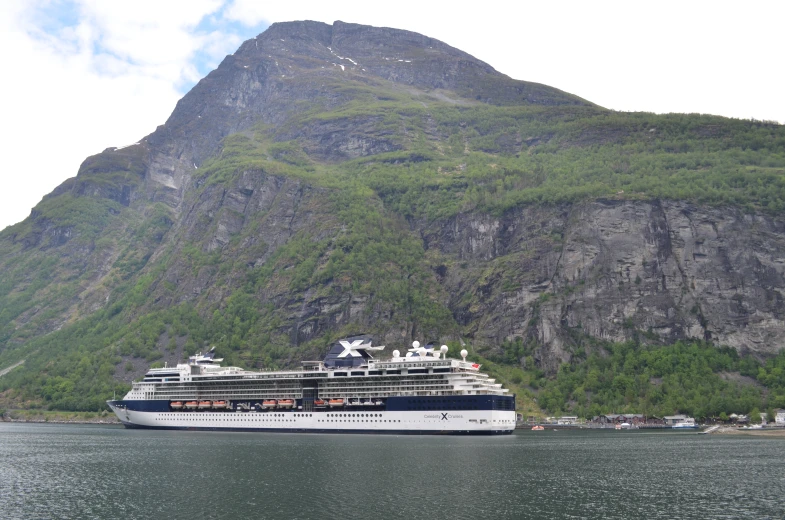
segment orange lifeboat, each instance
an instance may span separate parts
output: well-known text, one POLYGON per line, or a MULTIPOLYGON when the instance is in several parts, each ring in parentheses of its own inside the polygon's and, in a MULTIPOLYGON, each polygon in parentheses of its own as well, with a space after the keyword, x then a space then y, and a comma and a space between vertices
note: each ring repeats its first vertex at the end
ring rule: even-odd
POLYGON ((333 399, 329 399, 328 404, 331 407, 336 407, 343 406, 344 404, 344 399, 342 398, 335 398, 333 399))
POLYGON ((183 402, 179 401, 173 401, 170 403, 170 407, 174 410, 179 410, 183 408, 183 402))
POLYGON ((277 405, 277 401, 273 399, 271 400, 264 400, 262 403, 262 408, 267 409, 271 409, 276 407, 277 405))
POLYGON ((326 401, 325 401, 321 399, 317 399, 315 400, 314 401, 314 406, 319 407, 323 407, 326 405, 326 401))
POLYGON ((211 406, 216 409, 222 409, 227 407, 227 402, 222 400, 218 401, 214 401, 211 406))
POLYGON ((189 401, 185 403, 184 406, 187 409, 196 409, 198 406, 198 402, 196 401, 189 401))
POLYGON ((199 401, 198 405, 198 409, 201 410, 208 409, 212 407, 212 402, 210 401, 199 401))
POLYGON ((283 408, 292 408, 295 404, 294 400, 290 399, 280 399, 282 400, 278 400, 278 407, 283 408))

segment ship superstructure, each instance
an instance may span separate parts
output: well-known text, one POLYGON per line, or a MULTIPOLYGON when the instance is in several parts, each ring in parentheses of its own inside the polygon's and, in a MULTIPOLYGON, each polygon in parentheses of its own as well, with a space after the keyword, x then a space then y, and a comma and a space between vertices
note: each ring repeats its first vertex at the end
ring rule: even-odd
POLYGON ((305 361, 299 370, 253 371, 220 366, 221 359, 215 359, 215 349, 189 357, 189 362, 170 367, 150 369, 141 381, 137 382, 122 400, 107 401, 110 407, 127 427, 171 429, 325 432, 490 434, 511 433, 515 426, 515 397, 479 369, 480 365, 466 360, 466 350, 461 351, 462 359, 447 358, 448 346, 437 348, 431 343, 422 347, 418 341, 403 355, 396 349, 389 360, 375 360, 372 353, 384 350, 384 346, 373 346, 370 336, 356 336, 336 342, 323 361, 305 361))

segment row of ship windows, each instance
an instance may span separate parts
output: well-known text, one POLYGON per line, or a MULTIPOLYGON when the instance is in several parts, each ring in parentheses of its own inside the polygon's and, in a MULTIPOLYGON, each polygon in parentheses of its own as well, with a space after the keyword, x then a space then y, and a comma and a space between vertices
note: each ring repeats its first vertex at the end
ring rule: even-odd
MULTIPOLYGON (((255 415, 229 416, 225 413, 217 414, 213 415, 201 413, 167 413, 159 415, 163 417, 214 419, 244 420, 242 419, 248 417, 257 419, 273 417, 276 418, 284 418, 288 414, 278 413, 270 413, 262 415, 255 415)), ((380 418, 384 415, 380 413, 327 413, 326 417, 333 419, 338 418, 342 418, 342 420, 346 418, 359 418, 363 419, 372 418, 380 418)), ((313 413, 296 413, 291 416, 297 418, 313 417, 313 413)), ((321 422, 326 422, 320 419, 321 422)), ((473 409, 477 409, 475 406, 473 409)))
MULTIPOLYGON (((377 389, 390 391, 395 390, 446 387, 452 387, 451 383, 447 381, 413 381, 407 384, 399 384, 393 385, 378 383, 357 384, 353 383, 349 384, 345 382, 337 383, 328 383, 323 385, 319 385, 319 390, 358 389, 377 389)), ((293 387, 238 386, 227 385, 219 388, 215 388, 207 386, 169 386, 159 387, 155 389, 159 392, 177 392, 192 391, 213 392, 217 391, 226 392, 236 391, 243 392, 253 391, 262 392, 272 392, 301 391, 300 387, 293 387)), ((144 388, 143 391, 153 390, 153 388, 144 388)))
MULTIPOLYGON (((409 392, 431 392, 427 394, 418 394, 433 396, 462 395, 463 390, 457 390, 446 384, 431 384, 427 385, 407 386, 403 385, 394 387, 386 386, 326 385, 319 388, 319 393, 323 398, 326 394, 345 393, 395 393, 395 395, 416 395, 409 392)), ((285 389, 259 388, 244 388, 240 389, 224 388, 219 389, 195 388, 182 389, 178 388, 159 388, 152 392, 144 392, 163 396, 170 395, 176 396, 183 395, 203 395, 207 396, 222 395, 242 395, 299 396, 303 395, 300 388, 293 392, 285 389)), ((493 390, 492 386, 486 389, 493 390)), ((474 388, 482 388, 480 385, 474 388)))
POLYGON ((324 385, 319 388, 320 393, 328 391, 351 391, 355 390, 366 391, 372 391, 376 390, 381 391, 401 391, 421 389, 429 389, 452 388, 452 385, 445 383, 434 382, 430 384, 404 385, 389 386, 373 385, 324 385))
MULTIPOLYGON (((333 377, 347 377, 350 375, 354 377, 359 376, 359 377, 370 376, 377 376, 382 375, 382 370, 371 370, 367 372, 361 371, 352 371, 348 373, 344 371, 338 372, 339 371, 333 372, 333 377)), ((427 368, 407 368, 408 374, 429 374, 429 369, 427 368)), ((450 368, 433 368, 431 373, 435 374, 448 373, 450 372, 450 368)), ((401 374, 401 370, 388 370, 385 374, 393 375, 397 375, 401 374)), ((416 366, 422 366, 421 364, 416 366)))
MULTIPOLYGON (((211 415, 208 411, 207 413, 196 413, 198 414, 190 413, 170 413, 160 414, 160 416, 167 417, 172 417, 185 418, 190 417, 194 418, 196 417, 204 419, 205 418, 210 418, 229 417, 228 413, 220 413, 215 415, 211 415)), ((285 414, 277 413, 266 413, 263 417, 285 417, 285 414)), ((312 417, 313 414, 305 414, 302 413, 298 414, 293 414, 293 417, 312 417)), ((258 417, 255 414, 254 417, 258 417)))
MULTIPOLYGON (((166 418, 184 419, 195 418, 211 420, 232 421, 264 420, 276 422, 294 422, 295 419, 285 418, 285 414, 246 415, 239 416, 215 415, 193 414, 162 414, 155 418, 159 420, 166 418)), ((333 417, 343 417, 343 419, 318 419, 318 422, 396 422, 396 420, 367 419, 349 419, 345 417, 367 417, 372 416, 381 417, 381 414, 332 414, 333 417)), ((304 418, 305 417, 312 417, 312 414, 295 414, 294 417, 304 418)))
MULTIPOLYGON (((301 385, 302 381, 296 380, 269 379, 249 378, 238 378, 234 379, 226 378, 206 378, 184 379, 179 381, 173 378, 169 378, 163 382, 174 383, 198 384, 209 385, 245 384, 284 385, 301 385)), ((365 382, 392 382, 412 380, 420 380, 427 379, 434 380, 455 379, 452 377, 445 377, 445 375, 440 373, 422 373, 410 371, 410 374, 397 375, 393 377, 355 377, 351 379, 352 381, 365 382), (408 378, 410 375, 415 377, 408 378)), ((478 374, 456 374, 457 377, 476 380, 480 378, 478 374)), ((141 382, 148 383, 157 383, 161 382, 159 378, 146 378, 141 382)), ((319 384, 330 381, 325 378, 318 382, 319 384)), ((341 376, 341 373, 335 375, 341 376)))
MULTIPOLYGON (((161 385, 148 385, 175 389, 173 388, 188 389, 203 388, 207 389, 217 386, 223 389, 239 389, 244 390, 249 388, 268 389, 299 389, 301 385, 297 382, 293 382, 289 384, 276 383, 268 384, 258 381, 204 382, 200 381, 198 382, 161 385)), ((353 380, 321 381, 318 387, 333 386, 377 386, 381 385, 398 387, 407 385, 438 384, 446 385, 462 381, 436 377, 432 378, 426 377, 417 377, 419 378, 391 380, 370 379, 366 380, 353 380)), ((466 380, 467 383, 472 381, 466 380)))
MULTIPOLYGON (((270 419, 269 416, 254 416, 232 417, 215 417, 202 415, 197 417, 204 419, 221 420, 221 422, 247 422, 250 420, 273 422, 295 422, 295 419, 270 419)), ((390 423, 401 422, 401 419, 317 419, 317 422, 324 422, 335 423, 339 422, 354 423, 362 422, 383 423, 390 423)), ((174 414, 174 418, 181 420, 191 416, 188 414, 174 414)), ((510 420, 499 420, 493 422, 499 424, 503 423, 507 424, 511 424, 515 422, 510 420)), ((405 421, 408 422, 433 422, 431 421, 405 421)), ((156 417, 154 420, 159 421, 164 417, 156 417)), ((469 419, 469 422, 477 422, 477 419, 469 419)), ((487 422, 484 418, 479 421, 483 423, 487 422)))
POLYGON ((378 413, 370 414, 345 413, 344 413, 327 413, 327 417, 382 417, 382 414, 378 413))
MULTIPOLYGON (((320 381, 318 387, 333 386, 398 386, 432 384, 447 384, 460 383, 464 384, 473 383, 486 384, 485 381, 476 380, 433 378, 412 378, 414 379, 384 380, 373 379, 365 380, 353 380, 343 379, 327 381, 320 381)), ((223 384, 198 382, 191 383, 169 384, 146 384, 145 387, 186 388, 215 388, 213 387, 240 389, 255 388, 264 388, 269 389, 278 388, 282 389, 291 388, 302 388, 297 384, 265 384, 261 382, 253 381, 248 382, 227 382, 223 384)))
MULTIPOLYGON (((233 422, 255 420, 259 421, 263 419, 269 422, 295 422, 295 419, 290 419, 282 418, 272 419, 266 418, 270 416, 248 416, 236 417, 204 416, 197 416, 204 421, 204 419, 211 420, 219 420, 222 422, 233 422)), ((179 420, 181 420, 188 418, 189 414, 178 414, 173 417, 179 420)), ((164 418, 158 417, 154 420, 161 420, 164 418)))
POLYGON ((469 405, 460 406, 450 405, 446 405, 444 406, 409 406, 407 410, 414 411, 422 411, 455 410, 479 410, 479 406, 473 405, 469 406, 469 405))
MULTIPOLYGON (((208 392, 190 393, 179 393, 157 392, 155 393, 145 394, 145 398, 168 399, 258 399, 271 398, 280 399, 284 398, 301 399, 302 394, 265 393, 256 393, 208 392)), ((320 397, 324 399, 337 398, 363 398, 368 397, 379 398, 395 396, 400 396, 402 392, 396 392, 392 394, 378 391, 374 392, 360 392, 356 391, 330 392, 325 391, 320 393, 320 397)), ((405 393, 409 396, 418 397, 455 397, 463 395, 451 390, 440 391, 428 390, 422 390, 415 393, 405 393)), ((456 406, 463 407, 449 399, 434 399, 433 403, 439 403, 441 408, 452 409, 456 406)), ((513 409, 513 399, 493 402, 493 409, 513 409)), ((420 403, 423 401, 412 401, 407 404, 420 403)), ((478 396, 483 392, 477 392, 478 396)))
MULTIPOLYGON (((351 423, 358 422, 372 422, 381 423, 379 422, 388 423, 401 422, 401 420, 395 420, 365 419, 317 419, 317 422, 353 422, 351 423)), ((412 422, 411 420, 406 422, 412 422)))
MULTIPOLYGON (((163 414, 163 417, 160 416, 155 418, 156 422, 168 418, 172 418, 180 420, 191 418, 195 418, 226 422, 252 421, 285 422, 295 422, 295 419, 288 419, 284 418, 270 419, 270 415, 244 415, 240 417, 214 416, 210 415, 190 414, 163 414)), ((317 422, 400 422, 402 421, 399 419, 317 419, 317 422)), ((306 415, 300 414, 300 418, 306 415)))

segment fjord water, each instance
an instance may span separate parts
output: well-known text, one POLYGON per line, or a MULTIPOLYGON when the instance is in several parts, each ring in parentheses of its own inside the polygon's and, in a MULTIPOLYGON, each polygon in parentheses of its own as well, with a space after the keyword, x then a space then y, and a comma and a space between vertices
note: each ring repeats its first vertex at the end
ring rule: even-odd
POLYGON ((68 518, 271 519, 372 518, 376 520, 392 519, 559 518, 782 518, 785 505, 785 441, 781 439, 709 435, 680 432, 553 431, 537 432, 525 431, 501 438, 227 433, 128 430, 106 425, 73 426, 0 423, 0 517, 7 519, 68 518))

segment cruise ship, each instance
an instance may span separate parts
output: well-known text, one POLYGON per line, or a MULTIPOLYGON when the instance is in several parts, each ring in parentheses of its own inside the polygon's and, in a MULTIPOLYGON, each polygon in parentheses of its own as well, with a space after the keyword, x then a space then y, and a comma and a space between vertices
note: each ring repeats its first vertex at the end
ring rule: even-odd
POLYGON ((215 356, 215 349, 189 357, 189 361, 173 367, 150 369, 122 399, 106 401, 122 423, 129 428, 236 431, 416 434, 511 434, 515 427, 515 396, 480 370, 480 365, 466 360, 467 350, 460 351, 462 359, 447 358, 448 346, 437 348, 432 344, 422 346, 416 340, 403 356, 397 349, 389 360, 376 360, 372 355, 386 347, 372 345, 371 337, 363 335, 340 340, 333 345, 323 361, 305 361, 299 370, 252 371, 234 367, 223 367, 215 356))

